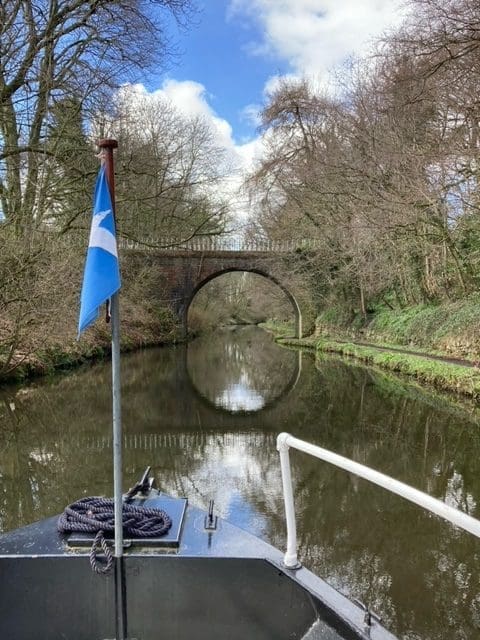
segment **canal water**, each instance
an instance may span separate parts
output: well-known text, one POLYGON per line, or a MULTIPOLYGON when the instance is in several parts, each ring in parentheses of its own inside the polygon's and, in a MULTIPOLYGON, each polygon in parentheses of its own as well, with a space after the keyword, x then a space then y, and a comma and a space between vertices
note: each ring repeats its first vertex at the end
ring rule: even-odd
MULTIPOLYGON (((279 463, 275 445, 276 435, 283 430, 378 469, 480 518, 480 413, 477 407, 442 396, 372 370, 334 358, 315 359, 312 354, 280 348, 267 333, 255 328, 228 329, 184 346, 148 350, 123 357, 124 487, 131 486, 147 465, 151 465, 159 487, 172 495, 187 496, 193 504, 204 508, 214 498, 217 513, 282 548, 286 542, 279 463)), ((384 624, 404 640, 456 640, 480 638, 480 542, 383 490, 295 451, 292 460, 301 561, 339 590, 366 603, 383 618, 384 624)), ((32 521, 61 512, 67 503, 85 495, 112 495, 110 368, 102 363, 31 385, 0 391, 0 530, 6 531, 32 521)))

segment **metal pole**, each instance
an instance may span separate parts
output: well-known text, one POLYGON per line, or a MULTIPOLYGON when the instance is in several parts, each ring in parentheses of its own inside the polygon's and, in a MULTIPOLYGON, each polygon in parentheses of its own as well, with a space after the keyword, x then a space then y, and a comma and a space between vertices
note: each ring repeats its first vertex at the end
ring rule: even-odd
MULTIPOLYGON (((122 485, 122 442, 120 368, 120 329, 119 296, 117 292, 111 298, 110 307, 112 330, 112 398, 113 444, 113 473, 114 495, 115 547, 114 551, 115 561, 116 609, 116 632, 117 640, 124 640, 126 631, 126 614, 124 604, 124 586, 122 561, 123 551, 123 512, 122 485)), ((115 220, 115 191, 113 149, 118 147, 117 141, 112 139, 103 139, 98 141, 99 148, 103 151, 106 175, 111 197, 113 215, 115 220)))
POLYGON ((114 487, 115 523, 115 556, 120 558, 123 554, 123 524, 122 475, 122 436, 121 413, 120 378, 120 335, 119 326, 120 322, 119 311, 119 299, 118 292, 112 296, 111 301, 112 343, 112 403, 113 413, 112 417, 113 421, 113 465, 114 487))
MULTIPOLYGON (((120 379, 120 321, 118 292, 112 296, 110 304, 112 331, 112 377, 113 441, 113 465, 114 487, 115 521, 115 556, 120 558, 123 554, 122 497, 122 439, 120 379)), ((115 217, 115 193, 113 149, 118 147, 117 141, 110 139, 99 140, 98 145, 104 154, 105 171, 110 193, 114 219, 115 217)))

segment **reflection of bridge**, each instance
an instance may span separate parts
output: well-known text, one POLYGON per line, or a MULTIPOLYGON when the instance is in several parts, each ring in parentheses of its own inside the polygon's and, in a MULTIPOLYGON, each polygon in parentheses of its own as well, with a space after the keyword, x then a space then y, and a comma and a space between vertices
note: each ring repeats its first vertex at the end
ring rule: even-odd
MULTIPOLYGON (((268 448, 268 450, 275 450, 277 433, 266 434, 259 432, 220 433, 213 431, 199 431, 190 433, 151 433, 129 434, 123 436, 123 449, 131 450, 179 449, 185 451, 197 450, 211 443, 213 438, 215 444, 225 447, 234 447, 247 439, 249 444, 257 448, 268 448)), ((86 450, 103 450, 112 448, 112 437, 108 435, 79 438, 79 444, 86 450)))
POLYGON ((190 351, 187 344, 185 351, 185 376, 189 381, 191 385, 193 393, 202 401, 208 404, 216 411, 224 411, 230 414, 234 413, 241 414, 257 414, 262 411, 272 408, 277 402, 281 401, 291 393, 295 388, 300 378, 302 371, 302 363, 303 351, 299 349, 291 354, 294 356, 294 365, 292 373, 284 386, 283 386, 258 409, 246 409, 234 410, 230 407, 221 405, 215 402, 215 399, 208 396, 203 389, 199 388, 200 384, 195 382, 194 378, 191 374, 188 362, 188 355, 190 351))
POLYGON ((314 248, 313 242, 304 241, 297 243, 293 241, 249 243, 231 240, 208 239, 192 240, 181 245, 160 241, 145 243, 123 241, 119 244, 124 251, 124 261, 128 261, 135 271, 135 263, 139 269, 149 268, 159 274, 157 292, 151 292, 152 297, 157 294, 160 301, 169 303, 179 320, 183 333, 187 331, 188 310, 193 299, 198 291, 212 279, 229 272, 249 272, 258 274, 274 282, 282 289, 292 305, 294 311, 296 327, 295 333, 300 338, 303 334, 304 318, 309 316, 310 307, 303 294, 292 290, 290 274, 292 256, 296 252, 314 248))

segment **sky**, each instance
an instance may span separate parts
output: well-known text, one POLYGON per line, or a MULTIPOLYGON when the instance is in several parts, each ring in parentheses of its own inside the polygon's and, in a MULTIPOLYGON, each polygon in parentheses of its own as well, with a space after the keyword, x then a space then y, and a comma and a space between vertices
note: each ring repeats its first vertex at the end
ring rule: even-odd
MULTIPOLYGON (((279 78, 285 76, 307 76, 316 84, 327 84, 331 73, 354 56, 362 56, 368 52, 374 40, 400 23, 405 11, 402 0, 197 0, 198 12, 188 30, 171 32, 179 55, 166 72, 151 75, 146 83, 136 86, 136 90, 145 96, 168 98, 171 103, 186 114, 203 116, 212 126, 218 144, 226 149, 240 171, 249 171, 261 150, 261 137, 258 132, 258 113, 279 78)), ((235 179, 228 188, 234 189, 235 179)))

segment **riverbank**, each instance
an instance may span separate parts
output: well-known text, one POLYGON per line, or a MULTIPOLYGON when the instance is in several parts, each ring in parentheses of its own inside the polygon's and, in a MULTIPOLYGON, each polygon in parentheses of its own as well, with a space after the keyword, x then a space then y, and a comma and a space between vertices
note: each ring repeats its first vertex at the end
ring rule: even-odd
MULTIPOLYGON (((38 345, 33 344, 23 352, 16 351, 9 364, 2 368, 0 378, 0 386, 12 384, 39 377, 51 375, 58 371, 72 369, 87 362, 96 362, 111 357, 111 338, 110 325, 100 320, 79 340, 66 339, 45 341, 38 345)), ((132 313, 122 321, 121 342, 121 352, 124 353, 150 347, 175 344, 180 341, 178 329, 170 312, 164 309, 162 314, 157 310, 155 314, 132 317, 132 313)))
POLYGON ((372 345, 361 345, 324 338, 310 337, 299 340, 277 336, 276 341, 286 346, 307 348, 319 352, 334 353, 356 359, 370 365, 411 377, 423 383, 427 383, 443 390, 457 393, 477 399, 480 395, 480 370, 471 363, 461 364, 449 362, 447 358, 431 357, 424 355, 401 352, 399 349, 392 350, 372 345))
POLYGON ((391 346, 449 358, 455 358, 474 361, 480 361, 480 294, 473 294, 465 298, 438 304, 422 304, 399 309, 383 306, 374 308, 367 316, 357 313, 348 312, 343 308, 331 306, 317 316, 315 335, 319 337, 333 338, 342 341, 364 342, 387 347, 391 346))

